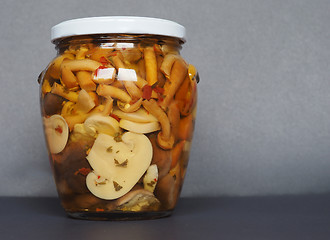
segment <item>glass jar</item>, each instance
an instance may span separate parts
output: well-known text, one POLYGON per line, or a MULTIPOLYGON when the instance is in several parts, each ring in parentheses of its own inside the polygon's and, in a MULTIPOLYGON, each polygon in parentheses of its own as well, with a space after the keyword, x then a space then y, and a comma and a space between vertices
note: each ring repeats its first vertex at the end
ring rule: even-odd
POLYGON ((197 86, 198 75, 194 66, 187 63, 180 55, 181 46, 185 40, 185 29, 180 24, 161 19, 134 17, 99 17, 70 20, 52 27, 52 42, 56 45, 57 55, 39 77, 41 109, 45 136, 54 177, 61 203, 67 214, 75 218, 101 220, 146 219, 163 217, 171 214, 177 202, 186 172, 196 116, 197 86))

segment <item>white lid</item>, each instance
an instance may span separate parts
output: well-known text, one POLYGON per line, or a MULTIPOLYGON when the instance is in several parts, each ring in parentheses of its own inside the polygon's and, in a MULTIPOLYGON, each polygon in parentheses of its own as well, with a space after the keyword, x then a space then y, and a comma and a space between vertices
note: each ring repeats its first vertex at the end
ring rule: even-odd
POLYGON ((100 17, 82 18, 65 21, 58 24, 51 28, 51 41, 53 42, 57 39, 72 36, 94 34, 110 34, 114 33, 133 34, 148 34, 175 37, 185 41, 185 37, 186 33, 185 28, 181 25, 175 22, 167 20, 155 18, 144 17, 122 16, 113 16, 109 17, 100 17))

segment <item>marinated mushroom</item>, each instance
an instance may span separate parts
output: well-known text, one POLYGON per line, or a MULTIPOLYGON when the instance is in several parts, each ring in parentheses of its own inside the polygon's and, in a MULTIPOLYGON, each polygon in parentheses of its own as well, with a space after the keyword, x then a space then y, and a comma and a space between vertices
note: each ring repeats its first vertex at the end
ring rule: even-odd
POLYGON ((55 82, 52 87, 51 92, 52 93, 60 96, 64 98, 70 100, 68 101, 77 102, 78 100, 78 93, 73 91, 69 91, 69 90, 65 88, 61 85, 55 82))
POLYGON ((142 103, 143 98, 141 98, 134 103, 133 104, 120 102, 121 101, 117 101, 117 104, 120 110, 127 113, 131 113, 137 111, 140 107, 142 103))
POLYGON ((152 146, 149 140, 145 135, 127 132, 122 135, 120 140, 105 134, 99 134, 91 150, 86 158, 93 169, 93 171, 88 174, 86 180, 86 184, 91 193, 100 198, 109 200, 119 198, 129 192, 143 175, 150 165, 152 157, 152 146))
POLYGON ((109 85, 100 84, 97 89, 97 91, 96 91, 99 96, 108 97, 115 98, 113 99, 118 99, 123 102, 128 103, 132 101, 132 99, 126 92, 126 91, 120 89, 109 85))
POLYGON ((170 123, 168 118, 166 114, 159 106, 155 100, 151 99, 152 100, 144 100, 142 104, 143 104, 144 108, 152 114, 157 118, 161 125, 161 132, 158 134, 157 139, 158 143, 162 148, 167 149, 171 149, 174 143, 174 137, 171 133, 170 123))
POLYGON ((61 113, 62 107, 63 107, 63 103, 65 100, 64 98, 58 95, 48 92, 44 97, 43 108, 45 112, 46 115, 52 115, 56 114, 61 113))
POLYGON ((163 94, 165 94, 165 98, 164 99, 160 104, 161 107, 165 110, 166 110, 169 104, 172 100, 175 94, 179 88, 186 76, 188 72, 188 69, 186 63, 185 63, 180 59, 176 59, 174 63, 171 72, 169 80, 171 84, 170 83, 168 90, 163 94))

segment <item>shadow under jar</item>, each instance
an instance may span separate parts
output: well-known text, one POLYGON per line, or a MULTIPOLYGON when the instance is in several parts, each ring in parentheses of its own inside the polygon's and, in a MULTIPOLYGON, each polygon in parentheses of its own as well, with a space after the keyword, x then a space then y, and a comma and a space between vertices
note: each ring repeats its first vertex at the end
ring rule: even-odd
POLYGON ((52 28, 52 42, 56 45, 57 55, 39 77, 41 109, 45 136, 54 177, 62 206, 70 217, 85 219, 106 220, 149 219, 170 216, 179 197, 187 167, 196 113, 197 89, 198 74, 194 66, 186 62, 180 55, 181 46, 185 40, 185 29, 180 24, 161 19, 134 17, 99 17, 93 18, 77 19, 60 23, 52 28))

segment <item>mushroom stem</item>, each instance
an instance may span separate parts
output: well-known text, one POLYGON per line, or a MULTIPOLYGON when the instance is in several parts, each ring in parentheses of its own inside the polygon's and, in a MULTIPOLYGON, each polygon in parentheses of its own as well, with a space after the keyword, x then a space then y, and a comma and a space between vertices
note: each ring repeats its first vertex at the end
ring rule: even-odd
POLYGON ((61 80, 67 88, 73 88, 78 86, 77 78, 76 77, 73 73, 68 67, 64 66, 62 69, 61 78, 61 80))
POLYGON ((158 145, 162 148, 166 150, 170 149, 173 147, 175 139, 173 134, 171 134, 171 129, 170 122, 165 112, 162 110, 154 99, 150 99, 152 100, 144 100, 142 103, 145 109, 157 118, 161 126, 162 131, 158 133, 157 138, 158 145))
POLYGON ((96 91, 99 96, 116 98, 124 102, 128 103, 132 101, 132 99, 125 91, 118 88, 114 87, 110 85, 106 85, 100 84, 97 89, 97 91, 96 91))
POLYGON ((175 61, 175 60, 179 58, 179 56, 175 54, 168 54, 165 56, 160 68, 161 72, 167 77, 169 77, 171 72, 172 67, 175 61))
POLYGON ((165 112, 160 108, 155 100, 151 99, 152 100, 144 100, 142 103, 145 109, 157 118, 161 125, 162 131, 162 138, 165 140, 169 140, 171 136, 170 125, 169 119, 168 118, 165 112))
POLYGON ((80 59, 78 60, 64 60, 62 63, 61 68, 66 67, 72 71, 94 71, 99 67, 103 65, 99 62, 89 59, 80 59))
POLYGON ((80 71, 76 73, 77 80, 81 88, 86 90, 87 91, 95 91, 96 89, 96 84, 92 81, 92 77, 90 72, 86 71, 80 71))
POLYGON ((166 97, 164 99, 160 104, 161 107, 165 110, 166 110, 169 104, 172 100, 175 94, 184 80, 188 72, 188 69, 186 65, 183 60, 179 59, 176 59, 174 63, 171 72, 170 79, 169 79, 171 83, 168 88, 165 92, 166 97))
POLYGON ((147 81, 150 86, 157 82, 157 64, 156 55, 153 46, 151 47, 146 47, 144 50, 145 67, 146 71, 146 75, 147 81))
POLYGON ((113 99, 111 97, 107 97, 105 101, 105 105, 103 110, 102 113, 103 115, 108 116, 109 116, 113 108, 113 99))
POLYGON ((73 102, 77 102, 78 100, 78 94, 77 92, 69 91, 66 89, 61 85, 55 82, 53 85, 51 92, 52 93, 60 96, 69 100, 73 102))
POLYGON ((142 103, 142 98, 139 99, 139 100, 132 104, 126 103, 127 104, 123 103, 122 103, 118 101, 117 102, 118 106, 121 110, 122 111, 128 113, 134 112, 138 110, 140 107, 142 103))

